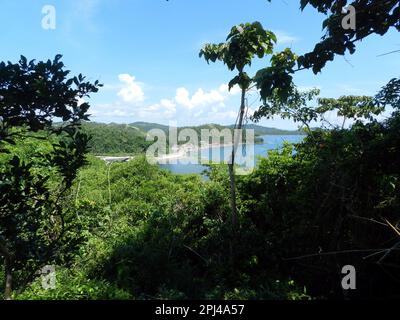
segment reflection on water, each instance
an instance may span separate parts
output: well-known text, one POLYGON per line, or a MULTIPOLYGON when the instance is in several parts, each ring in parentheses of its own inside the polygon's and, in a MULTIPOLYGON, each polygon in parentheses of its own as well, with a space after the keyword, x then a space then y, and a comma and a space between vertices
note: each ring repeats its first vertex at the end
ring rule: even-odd
MULTIPOLYGON (((160 165, 161 168, 169 170, 177 174, 200 174, 208 168, 202 163, 207 163, 208 161, 217 162, 229 161, 229 157, 232 151, 232 146, 227 147, 218 147, 203 149, 196 153, 192 153, 189 157, 182 159, 174 159, 174 163, 164 164, 160 165)), ((238 147, 242 149, 239 150, 236 157, 235 163, 244 164, 246 162, 249 167, 249 161, 254 165, 257 160, 257 156, 266 157, 269 150, 280 148, 282 147, 285 141, 292 143, 297 143, 304 139, 304 136, 298 135, 287 135, 281 136, 271 135, 262 136, 264 142, 253 146, 247 146, 243 145, 238 147)))

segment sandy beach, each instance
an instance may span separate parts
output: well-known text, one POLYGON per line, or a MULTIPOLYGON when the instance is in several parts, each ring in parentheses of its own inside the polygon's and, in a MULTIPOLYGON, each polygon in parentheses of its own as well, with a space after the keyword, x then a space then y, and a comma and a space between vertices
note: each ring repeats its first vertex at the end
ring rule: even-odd
MULTIPOLYGON (((230 147, 234 147, 234 143, 228 143, 226 144, 214 144, 204 145, 200 147, 196 147, 194 146, 185 148, 185 145, 180 146, 181 149, 177 152, 168 154, 158 157, 154 158, 157 163, 163 162, 169 160, 176 160, 188 158, 189 156, 188 154, 191 152, 197 153, 202 150, 218 148, 230 147)), ((238 146, 245 144, 243 143, 239 143, 238 146)))

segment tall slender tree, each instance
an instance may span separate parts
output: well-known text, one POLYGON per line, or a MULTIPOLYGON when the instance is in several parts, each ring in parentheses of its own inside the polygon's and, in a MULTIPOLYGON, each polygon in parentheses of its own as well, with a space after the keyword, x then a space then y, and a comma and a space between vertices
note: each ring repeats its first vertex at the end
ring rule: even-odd
MULTIPOLYGON (((241 92, 240 106, 237 123, 235 129, 241 130, 243 127, 243 122, 246 110, 245 100, 247 91, 256 84, 263 94, 267 94, 277 88, 289 88, 292 81, 292 79, 286 69, 291 66, 295 66, 295 55, 288 49, 275 55, 273 50, 277 39, 274 33, 264 29, 262 25, 258 22, 235 25, 228 36, 226 42, 217 44, 206 44, 200 52, 200 57, 204 57, 208 63, 211 62, 221 61, 232 71, 236 71, 237 75, 229 82, 229 90, 236 85, 240 86, 241 92), (249 76, 245 69, 251 65, 253 60, 256 56, 261 59, 267 55, 272 55, 271 61, 271 65, 267 70, 263 70, 254 77, 249 76), (268 77, 272 75, 272 79, 268 77)), ((229 169, 231 200, 231 210, 232 226, 236 228, 238 221, 238 214, 236 202, 235 171, 235 156, 238 146, 238 137, 241 135, 235 135, 235 139, 231 157, 228 167, 229 169)), ((285 90, 280 91, 283 94, 285 90)))

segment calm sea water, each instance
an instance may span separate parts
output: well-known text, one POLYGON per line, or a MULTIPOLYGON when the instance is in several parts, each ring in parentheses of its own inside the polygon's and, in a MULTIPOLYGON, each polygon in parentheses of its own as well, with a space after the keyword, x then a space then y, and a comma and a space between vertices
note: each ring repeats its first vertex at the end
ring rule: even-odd
MULTIPOLYGON (((177 174, 201 174, 208 168, 204 165, 198 164, 201 160, 205 161, 210 160, 214 162, 219 162, 229 158, 229 155, 232 151, 232 147, 217 147, 215 148, 210 148, 201 150, 200 154, 193 155, 191 158, 187 158, 176 160, 174 160, 175 163, 164 164, 160 165, 161 168, 169 170, 177 174), (196 162, 194 159, 199 160, 195 164, 189 162, 196 162)), ((257 162, 257 156, 266 157, 269 150, 281 148, 285 141, 292 143, 296 143, 303 140, 305 136, 297 135, 285 135, 281 136, 273 135, 267 135, 262 137, 264 141, 263 143, 254 145, 254 155, 250 146, 242 146, 242 152, 238 152, 237 157, 237 163, 243 163, 246 155, 249 154, 253 164, 257 162)))

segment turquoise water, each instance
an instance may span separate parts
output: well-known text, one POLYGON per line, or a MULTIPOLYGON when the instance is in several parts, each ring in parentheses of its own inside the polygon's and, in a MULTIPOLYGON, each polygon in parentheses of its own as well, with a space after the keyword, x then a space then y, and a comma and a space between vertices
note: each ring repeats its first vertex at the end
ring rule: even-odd
MULTIPOLYGON (((190 157, 173 161, 178 163, 160 164, 161 168, 169 170, 177 174, 200 174, 208 168, 200 163, 210 160, 214 162, 220 162, 225 159, 229 159, 229 156, 232 151, 232 147, 221 147, 209 148, 201 150, 200 154, 195 154, 190 157)), ((236 157, 237 161, 236 163, 243 164, 246 158, 247 160, 247 164, 251 163, 253 166, 256 162, 257 156, 266 157, 269 150, 281 148, 285 141, 292 143, 296 143, 303 140, 305 136, 295 135, 286 135, 282 136, 270 135, 262 136, 264 142, 261 144, 257 144, 253 146, 241 146, 242 152, 239 151, 236 157), (250 157, 245 158, 246 154, 250 157)))

